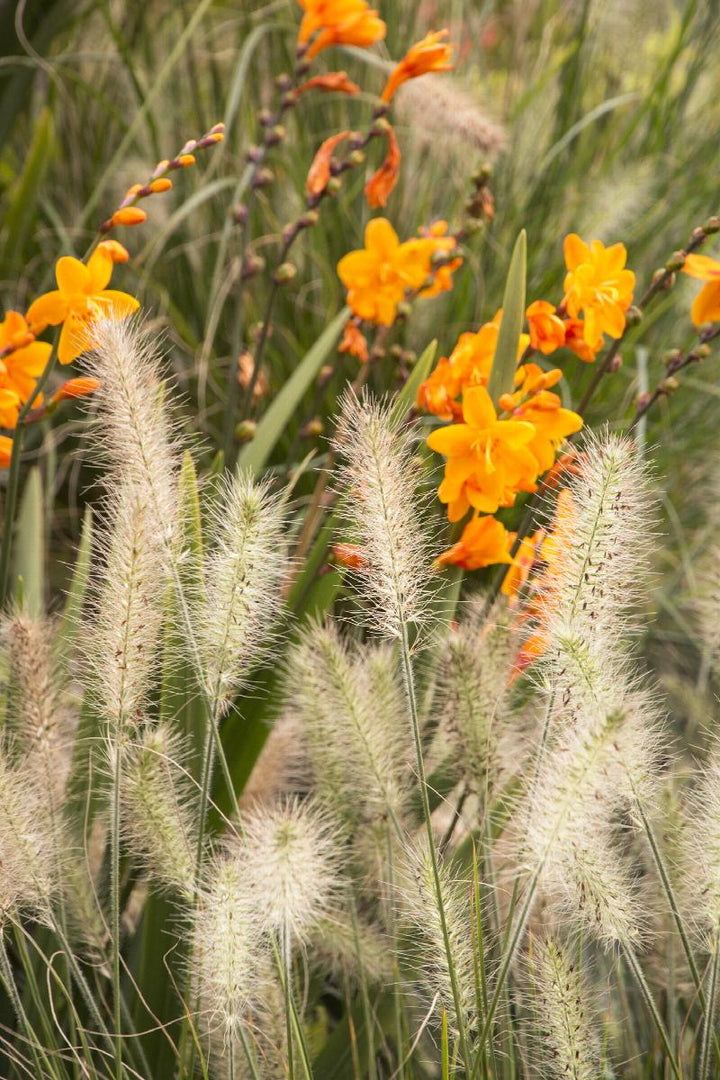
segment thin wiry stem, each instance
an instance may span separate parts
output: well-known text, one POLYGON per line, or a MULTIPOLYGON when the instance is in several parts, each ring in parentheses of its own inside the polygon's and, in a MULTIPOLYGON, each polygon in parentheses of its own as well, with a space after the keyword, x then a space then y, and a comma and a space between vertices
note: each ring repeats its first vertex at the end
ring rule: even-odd
POLYGON ((714 1019, 720 963, 720 944, 719 935, 716 930, 712 937, 710 980, 702 1034, 700 1059, 698 1070, 698 1080, 706 1080, 710 1075, 710 1069, 712 1057, 710 1046, 712 1037, 715 1037, 715 1028, 714 1019))
POLYGON ((623 944, 623 953, 644 999, 657 1030, 667 1056, 667 1061, 676 1080, 683 1080, 681 1072, 673 1050, 669 1035, 636 956, 629 944, 623 944))

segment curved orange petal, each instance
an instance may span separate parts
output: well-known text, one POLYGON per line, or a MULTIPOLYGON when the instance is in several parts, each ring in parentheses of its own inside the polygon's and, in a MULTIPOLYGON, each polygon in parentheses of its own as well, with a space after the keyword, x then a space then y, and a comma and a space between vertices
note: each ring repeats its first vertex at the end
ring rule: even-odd
POLYGON ((720 279, 707 282, 699 292, 692 306, 691 314, 693 323, 699 326, 706 322, 713 322, 720 321, 720 279))
POLYGON ((707 255, 690 254, 685 257, 685 262, 682 268, 684 273, 691 277, 706 281, 712 280, 714 278, 720 278, 720 262, 707 255))
POLYGON ((91 290, 92 281, 90 272, 87 266, 79 260, 70 256, 64 256, 57 260, 55 270, 59 291, 67 296, 78 294, 88 295, 91 290))
POLYGON ((482 386, 473 386, 466 391, 463 401, 463 415, 466 422, 476 428, 484 429, 489 427, 497 421, 496 411, 487 389, 482 386))
POLYGON ((26 318, 29 325, 36 328, 43 328, 47 325, 58 325, 66 318, 68 311, 67 303, 60 290, 53 290, 37 298, 30 306, 26 314, 26 318))
POLYGON ((466 424, 452 424, 431 433, 427 440, 427 444, 429 448, 448 457, 458 457, 471 454, 475 435, 471 428, 466 424))
POLYGON ((61 365, 66 365, 70 363, 89 347, 88 324, 71 313, 63 324, 58 345, 58 360, 61 365))
POLYGON ((564 241, 563 248, 566 265, 568 270, 572 271, 581 263, 587 260, 589 256, 589 250, 588 246, 577 234, 571 233, 566 236, 564 241))
POLYGON ((139 308, 140 304, 136 298, 124 292, 117 290, 110 290, 106 289, 99 293, 96 299, 103 302, 103 314, 108 317, 118 319, 123 318, 133 313, 139 308))
POLYGON ((365 247, 377 253, 380 257, 390 259, 400 246, 398 236, 391 224, 386 218, 379 217, 368 222, 365 232, 365 247))
POLYGON ((90 277, 90 290, 92 294, 96 294, 107 288, 112 275, 114 261, 110 249, 99 245, 90 257, 87 266, 90 277))

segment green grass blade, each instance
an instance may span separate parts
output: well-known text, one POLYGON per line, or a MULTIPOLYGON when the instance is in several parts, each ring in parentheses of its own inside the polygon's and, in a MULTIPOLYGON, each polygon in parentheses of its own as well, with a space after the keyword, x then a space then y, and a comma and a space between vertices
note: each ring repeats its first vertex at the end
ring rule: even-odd
POLYGON ((492 399, 496 404, 502 394, 512 392, 514 376, 517 365, 518 346, 523 325, 525 305, 527 246, 524 228, 519 234, 515 244, 506 281, 503 300, 503 311, 492 368, 488 384, 488 391, 492 399))

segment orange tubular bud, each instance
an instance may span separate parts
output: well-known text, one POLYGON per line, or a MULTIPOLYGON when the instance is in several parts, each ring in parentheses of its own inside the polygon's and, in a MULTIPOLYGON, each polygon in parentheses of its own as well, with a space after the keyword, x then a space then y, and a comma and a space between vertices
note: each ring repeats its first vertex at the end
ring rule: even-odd
POLYGON ((125 198, 128 200, 133 198, 143 189, 143 185, 139 183, 134 184, 127 190, 125 198))
POLYGON ((362 333, 356 320, 350 319, 345 326, 342 339, 338 347, 338 351, 342 353, 347 353, 358 358, 362 364, 367 363, 369 359, 369 355, 366 338, 362 333))
POLYGON ((351 95, 360 93, 360 87, 349 78, 346 72, 340 71, 316 76, 305 82, 297 89, 296 93, 300 94, 312 89, 318 89, 327 92, 339 92, 351 95))
POLYGON ((147 220, 147 215, 144 210, 137 207, 125 207, 115 211, 111 219, 113 226, 123 225, 130 226, 140 224, 147 220))
POLYGON ((193 165, 196 163, 196 159, 194 155, 190 153, 180 154, 177 161, 181 167, 185 168, 193 165))
POLYGON ((53 403, 58 404, 63 401, 75 399, 87 396, 95 392, 100 386, 100 381, 91 377, 78 377, 64 382, 56 392, 51 399, 53 403))
POLYGON ((306 191, 309 196, 316 196, 325 190, 331 175, 331 164, 333 151, 338 144, 349 136, 350 132, 345 130, 327 139, 322 143, 315 156, 308 173, 306 183, 306 191))
POLYGON ((97 248, 102 249, 108 253, 114 263, 126 263, 129 259, 129 253, 125 247, 117 240, 111 239, 100 242, 97 248))
POLYGON ((168 178, 158 178, 150 181, 149 187, 153 193, 162 193, 171 190, 173 186, 172 180, 168 178))
POLYGON ((366 561, 359 547, 355 545, 347 543, 338 543, 331 546, 331 557, 333 562, 337 565, 353 570, 360 570, 366 565, 366 561))
POLYGON ((384 207, 389 196, 396 185, 399 175, 401 156, 398 143, 392 128, 389 128, 387 133, 388 145, 386 157, 383 163, 366 184, 365 193, 368 204, 371 208, 384 207))
POLYGON ((428 33, 425 38, 413 45, 391 73, 381 97, 382 102, 389 102, 402 84, 409 80, 431 72, 439 73, 451 70, 452 47, 443 40, 448 37, 449 31, 445 29, 428 33))

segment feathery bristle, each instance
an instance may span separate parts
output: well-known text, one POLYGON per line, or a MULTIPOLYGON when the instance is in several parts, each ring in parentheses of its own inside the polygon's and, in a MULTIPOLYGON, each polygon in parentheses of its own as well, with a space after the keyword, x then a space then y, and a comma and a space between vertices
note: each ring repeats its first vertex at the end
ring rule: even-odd
POLYGON ((367 646, 353 655, 332 624, 310 626, 291 653, 287 679, 291 706, 310 767, 313 784, 321 799, 350 836, 360 827, 378 821, 386 821, 389 815, 402 816, 406 807, 410 775, 408 761, 410 749, 402 692, 394 660, 385 649, 375 650, 367 646))
POLYGON ((155 528, 166 542, 173 537, 178 509, 177 478, 179 463, 174 427, 167 410, 158 348, 148 329, 135 319, 99 319, 93 325, 93 351, 87 354, 86 365, 90 373, 100 381, 100 387, 93 396, 99 412, 95 446, 107 466, 113 483, 118 477, 148 506, 155 517, 155 528))
POLYGON ((511 640, 506 625, 485 623, 479 606, 454 629, 449 629, 438 646, 443 658, 438 668, 437 687, 433 701, 433 711, 440 717, 439 732, 450 748, 454 767, 474 794, 483 797, 497 783, 500 766, 499 746, 503 733, 503 714, 512 660, 511 640))
POLYGON ((343 460, 340 472, 340 484, 347 497, 344 508, 360 548, 360 569, 353 573, 358 589, 370 602, 372 623, 377 632, 391 639, 400 639, 409 623, 421 627, 427 620, 432 558, 418 506, 419 470, 413 460, 415 441, 412 431, 402 431, 390 405, 379 403, 366 393, 359 399, 351 392, 344 394, 334 445, 343 460))
POLYGON ((156 655, 161 624, 163 594, 166 583, 162 540, 156 527, 155 514, 131 484, 124 484, 114 492, 109 504, 109 522, 106 560, 99 577, 96 621, 87 634, 90 676, 114 738, 127 729, 135 727, 142 720, 156 668, 156 655))
POLYGON ((223 488, 214 511, 213 546, 207 558, 205 568, 205 597, 199 598, 195 606, 194 619, 202 662, 202 674, 208 696, 222 711, 243 684, 271 640, 272 631, 281 607, 281 584, 288 566, 284 534, 284 502, 271 494, 267 484, 254 482, 248 474, 237 473, 223 488))
POLYGON ((219 1029, 225 1039, 232 1037, 232 1033, 243 1021, 249 1004, 258 985, 258 975, 261 966, 260 937, 256 908, 248 888, 245 871, 241 862, 234 858, 220 857, 207 870, 207 884, 203 887, 194 916, 192 963, 192 972, 197 991, 204 1030, 211 1031, 219 1029))
POLYGON ((311 935, 309 953, 315 964, 323 971, 328 971, 340 979, 364 980, 372 985, 385 984, 391 980, 393 972, 391 942, 378 925, 358 916, 354 919, 345 909, 340 908, 329 918, 321 919, 311 935))
POLYGON ((421 984, 429 1001, 438 998, 435 1013, 438 1020, 443 1010, 447 1013, 449 1027, 456 1035, 462 1027, 470 1033, 477 1028, 475 970, 473 953, 471 893, 467 882, 453 878, 448 865, 440 859, 438 865, 444 914, 458 993, 463 1016, 458 1019, 452 981, 431 859, 427 844, 421 842, 406 849, 397 895, 400 916, 414 932, 408 960, 418 971, 421 984))
POLYGON ((230 848, 232 856, 242 868, 246 887, 252 897, 260 927, 280 941, 286 950, 304 941, 320 919, 328 918, 336 902, 339 880, 340 847, 325 814, 311 803, 288 800, 275 807, 262 806, 242 818, 243 835, 237 847, 230 848))
POLYGON ((0 749, 0 919, 28 911, 41 917, 49 911, 51 898, 56 885, 60 852, 57 845, 57 836, 42 788, 34 784, 22 768, 14 769, 9 762, 5 751, 0 749))
POLYGON ((689 799, 685 816, 686 823, 683 840, 683 890, 690 919, 703 931, 716 932, 720 924, 720 748, 716 743, 708 760, 704 765, 699 784, 689 799))
POLYGON ((141 860, 149 876, 161 884, 189 896, 193 894, 195 879, 196 847, 195 834, 197 830, 192 818, 193 792, 189 781, 178 764, 183 754, 166 724, 144 731, 141 742, 128 745, 123 756, 124 778, 122 789, 122 828, 130 852, 141 860))
POLYGON ((487 156, 496 156, 505 146, 508 137, 502 126, 485 112, 480 102, 454 79, 446 76, 443 80, 417 78, 401 87, 397 104, 398 114, 419 142, 432 145, 441 137, 445 146, 465 160, 469 151, 476 150, 487 156))
POLYGON ((535 1011, 537 1015, 540 1038, 538 1063, 542 1063, 542 1076, 559 1080, 597 1080, 602 1074, 599 1041, 592 1026, 587 1003, 588 992, 581 975, 565 947, 549 938, 544 941, 532 937, 531 948, 531 976, 536 995, 535 1011))
POLYGON ((72 735, 72 719, 61 698, 60 674, 54 670, 51 647, 51 625, 18 611, 4 620, 2 636, 7 645, 10 665, 10 713, 8 720, 18 749, 23 756, 23 769, 37 778, 56 811, 62 805, 70 763, 70 742, 72 735))

